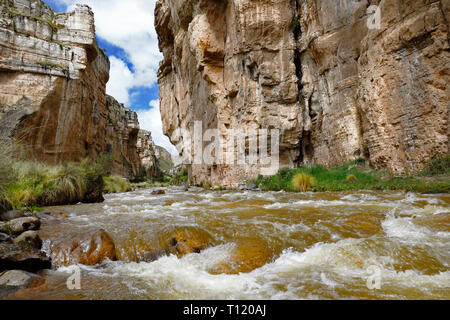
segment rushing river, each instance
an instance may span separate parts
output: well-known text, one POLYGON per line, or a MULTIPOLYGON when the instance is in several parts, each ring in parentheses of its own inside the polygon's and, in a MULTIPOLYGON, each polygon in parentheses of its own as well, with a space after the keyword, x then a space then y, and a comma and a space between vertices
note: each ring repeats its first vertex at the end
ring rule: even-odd
POLYGON ((52 208, 67 213, 69 218, 43 226, 40 235, 44 239, 67 232, 80 232, 101 228, 109 232, 114 240, 120 261, 104 263, 95 267, 82 267, 81 290, 69 291, 66 286, 68 270, 63 268, 46 273, 46 285, 16 293, 14 298, 33 299, 450 299, 450 195, 426 195, 398 192, 363 192, 294 194, 281 192, 216 192, 193 189, 188 192, 175 188, 168 188, 165 195, 152 195, 149 189, 129 193, 109 195, 103 204, 81 205, 52 208), (149 252, 162 246, 172 231, 178 228, 189 228, 205 232, 213 239, 212 246, 202 252, 186 255, 180 259, 173 255, 165 255, 151 262, 139 262, 149 252), (265 265, 248 273, 230 274, 211 272, 217 265, 230 259, 237 241, 248 238, 255 239, 266 246, 271 258, 265 265), (367 282, 376 275, 380 289, 369 289, 367 282))

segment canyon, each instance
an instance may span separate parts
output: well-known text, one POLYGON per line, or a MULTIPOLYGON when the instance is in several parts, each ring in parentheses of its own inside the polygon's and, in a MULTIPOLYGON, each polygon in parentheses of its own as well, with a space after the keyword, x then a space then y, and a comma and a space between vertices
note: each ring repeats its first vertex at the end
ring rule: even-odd
POLYGON ((98 47, 95 35, 94 16, 89 6, 77 5, 73 12, 65 13, 54 13, 50 7, 40 0, 1 0, 0 5, 0 138, 3 143, 17 145, 22 157, 51 164, 58 164, 70 161, 78 161, 87 157, 95 159, 102 154, 111 154, 113 159, 112 173, 126 177, 130 179, 145 174, 145 167, 138 151, 139 124, 137 114, 106 94, 106 84, 109 80, 110 62, 104 51, 98 47))
MULTIPOLYGON (((450 61, 448 40, 450 1, 444 0, 350 0, 340 1, 318 0, 213 0, 158 0, 155 11, 155 24, 164 58, 160 65, 158 77, 163 128, 182 156, 190 157, 193 149, 179 133, 180 127, 194 135, 194 122, 201 121, 203 131, 216 128, 225 140, 230 129, 256 130, 261 129, 280 129, 280 167, 318 164, 334 166, 362 157, 375 168, 389 171, 393 176, 420 171, 434 155, 449 153, 448 90, 450 61)), ((261 164, 232 165, 222 163, 219 158, 216 164, 189 164, 190 184, 200 185, 206 182, 232 187, 261 173, 261 164)))

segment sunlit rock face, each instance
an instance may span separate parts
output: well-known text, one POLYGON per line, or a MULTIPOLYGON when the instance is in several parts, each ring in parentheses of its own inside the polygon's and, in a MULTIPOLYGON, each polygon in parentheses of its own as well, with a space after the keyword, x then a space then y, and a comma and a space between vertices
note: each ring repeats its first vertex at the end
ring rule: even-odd
POLYGON ((51 164, 56 164, 66 161, 76 161, 89 156, 94 158, 103 153, 112 153, 114 157, 114 173, 126 175, 130 177, 139 172, 139 160, 136 148, 137 133, 139 127, 136 114, 106 96, 105 91, 106 84, 109 79, 109 59, 96 43, 93 12, 86 6, 78 5, 72 13, 55 13, 41 0, 1 0, 0 5, 0 138, 8 140, 12 140, 25 148, 29 158, 41 160, 51 164))
MULTIPOLYGON (((434 154, 448 152, 448 87, 449 78, 448 23, 449 1, 416 0, 412 1, 396 0, 371 1, 351 0, 340 1, 318 0, 293 1, 281 0, 214 0, 158 0, 155 22, 164 59, 160 66, 159 77, 161 112, 164 130, 183 156, 189 151, 177 132, 178 128, 193 131, 194 121, 202 121, 203 129, 216 128, 226 137, 228 129, 281 129, 280 166, 292 166, 316 163, 335 165, 360 157, 366 157, 375 167, 397 173, 419 171, 434 154), (377 12, 369 10, 371 5, 379 5, 377 12), (379 25, 375 24, 376 13, 380 14, 379 25)), ((235 185, 246 179, 254 177, 261 171, 258 165, 191 165, 190 178, 192 184, 201 184, 206 181, 226 186, 235 185)))

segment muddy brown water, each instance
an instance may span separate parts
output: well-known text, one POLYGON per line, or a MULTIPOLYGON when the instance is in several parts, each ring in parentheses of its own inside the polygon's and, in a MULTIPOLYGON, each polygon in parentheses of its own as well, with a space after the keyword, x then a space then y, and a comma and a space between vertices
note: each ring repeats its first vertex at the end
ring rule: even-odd
POLYGON ((17 299, 450 299, 450 195, 427 195, 399 192, 362 192, 293 194, 281 192, 213 192, 195 189, 189 192, 175 188, 168 188, 165 195, 151 195, 152 189, 107 196, 103 204, 67 206, 51 208, 68 214, 68 218, 44 225, 40 233, 43 240, 65 233, 82 232, 102 228, 109 232, 114 240, 120 261, 109 261, 94 267, 81 266, 81 290, 69 290, 65 282, 70 274, 67 267, 45 273, 46 283, 40 287, 20 291, 7 297, 17 299), (272 255, 266 264, 248 273, 234 274, 217 274, 210 271, 213 267, 230 259, 237 241, 244 238, 257 239, 266 244, 272 255), (212 246, 206 250, 179 258, 173 255, 164 255, 152 262, 141 262, 150 252, 158 252, 169 240, 170 234, 178 228, 189 228, 208 233, 213 241, 212 246), (379 284, 379 289, 369 289, 368 283, 379 284))

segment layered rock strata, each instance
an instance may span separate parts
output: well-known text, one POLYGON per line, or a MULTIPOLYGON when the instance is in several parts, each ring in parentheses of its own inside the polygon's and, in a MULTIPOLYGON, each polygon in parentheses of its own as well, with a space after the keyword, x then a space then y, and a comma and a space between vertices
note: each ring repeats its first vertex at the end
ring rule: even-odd
POLYGON ((0 138, 20 144, 27 158, 43 161, 50 164, 57 164, 67 161, 77 161, 86 157, 96 158, 103 153, 110 153, 114 155, 114 173, 132 177, 141 170, 136 148, 137 135, 139 127, 136 114, 122 106, 104 93, 109 77, 109 59, 98 46, 95 37, 94 16, 89 7, 78 4, 73 12, 65 13, 55 13, 41 0, 1 0, 0 5, 0 138))
MULTIPOLYGON (((164 130, 182 155, 193 152, 177 132, 178 127, 193 132, 194 121, 202 121, 203 130, 214 128, 226 139, 229 129, 280 129, 280 166, 294 166, 318 163, 333 166, 364 156, 375 168, 388 170, 394 174, 420 171, 429 159, 438 153, 447 153, 449 145, 448 113, 449 51, 448 42, 449 0, 384 0, 380 1, 358 0, 333 1, 325 0, 213 0, 158 0, 155 23, 159 38, 160 48, 164 55, 158 77, 163 125, 164 130)), ((196 185, 208 181, 226 186, 232 186, 259 173, 261 168, 257 165, 229 165, 217 164, 190 165, 190 182, 196 185)))

